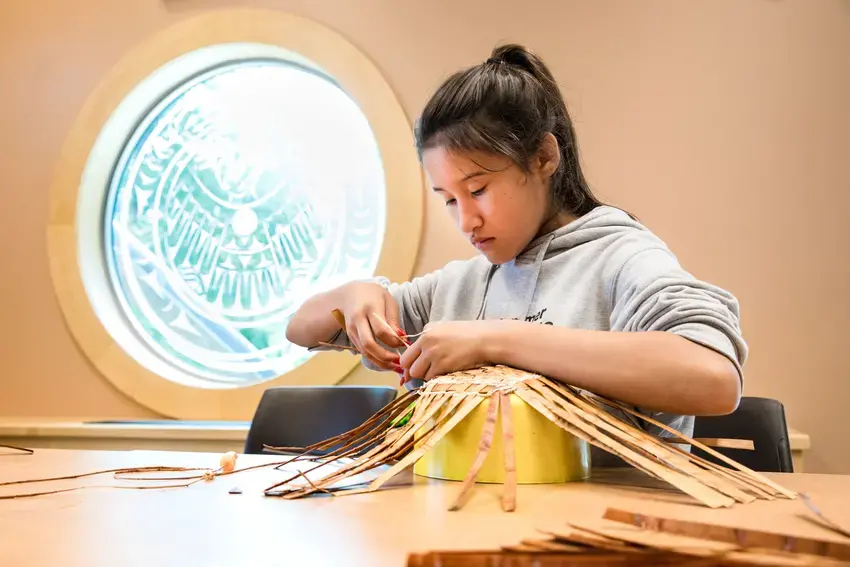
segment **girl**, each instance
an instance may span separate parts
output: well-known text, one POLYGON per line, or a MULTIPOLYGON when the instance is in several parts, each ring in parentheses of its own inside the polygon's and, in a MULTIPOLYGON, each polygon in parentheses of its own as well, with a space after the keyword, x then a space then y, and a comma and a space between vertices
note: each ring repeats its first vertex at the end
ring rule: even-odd
MULTIPOLYGON (((690 276, 660 239, 626 213, 597 201, 582 174, 573 127, 559 88, 543 61, 520 45, 498 47, 484 63, 453 75, 437 90, 422 112, 415 134, 419 156, 436 197, 443 199, 448 213, 482 255, 470 260, 451 262, 439 271, 402 283, 355 281, 308 299, 294 316, 287 329, 287 339, 306 348, 325 342, 358 348, 368 368, 395 370, 410 388, 445 373, 491 364, 502 364, 531 371, 625 403, 689 436, 693 429, 693 415, 729 414, 738 406, 747 347, 740 333, 738 302, 730 293, 690 276), (337 308, 347 321, 344 332, 331 314, 337 308), (419 337, 399 356, 405 334, 419 337)), ((656 435, 666 434, 647 426, 656 435)))

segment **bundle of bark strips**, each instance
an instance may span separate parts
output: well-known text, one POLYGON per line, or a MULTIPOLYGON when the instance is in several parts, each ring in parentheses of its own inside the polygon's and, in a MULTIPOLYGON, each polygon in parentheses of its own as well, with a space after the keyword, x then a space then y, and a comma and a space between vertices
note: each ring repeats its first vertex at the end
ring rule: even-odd
POLYGON ((592 445, 615 455, 647 474, 673 486, 705 505, 714 508, 752 502, 757 499, 796 498, 797 494, 712 449, 704 443, 691 438, 622 404, 583 392, 540 375, 502 366, 491 366, 449 374, 427 382, 425 386, 395 400, 358 428, 308 448, 266 447, 273 452, 295 452, 306 459, 317 451, 335 447, 312 467, 268 488, 265 494, 293 499, 321 492, 358 493, 378 490, 395 476, 415 463, 486 399, 490 401, 477 455, 451 509, 460 509, 469 494, 489 450, 498 419, 502 420, 504 464, 506 471, 502 502, 503 510, 512 511, 516 504, 516 478, 510 396, 517 396, 559 427, 592 445), (607 411, 605 406, 619 410, 667 431, 674 439, 657 437, 607 411), (379 467, 388 467, 366 485, 345 485, 347 480, 379 467), (682 444, 697 447, 728 465, 723 467, 683 449, 682 444))
POLYGON ((724 565, 775 565, 780 566, 822 565, 827 566, 850 565, 850 544, 833 540, 802 537, 798 535, 748 529, 734 526, 709 524, 672 518, 655 517, 624 510, 608 508, 601 519, 589 522, 571 522, 559 530, 541 530, 541 539, 527 539, 518 544, 491 551, 436 551, 408 556, 407 567, 467 567, 473 565, 559 567, 578 565, 724 565))

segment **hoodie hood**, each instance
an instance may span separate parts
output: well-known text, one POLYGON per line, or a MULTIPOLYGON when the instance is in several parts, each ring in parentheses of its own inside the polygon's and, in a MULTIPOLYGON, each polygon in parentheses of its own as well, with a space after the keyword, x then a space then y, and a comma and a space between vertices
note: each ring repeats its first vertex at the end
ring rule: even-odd
POLYGON ((646 230, 622 210, 607 206, 600 206, 589 213, 565 225, 532 240, 514 260, 500 265, 493 265, 487 272, 485 290, 476 319, 506 318, 515 319, 527 319, 533 316, 531 308, 542 270, 546 262, 580 246, 621 234, 625 230, 646 230), (497 299, 495 306, 489 301, 492 280, 498 270, 512 291, 510 305, 497 299))
POLYGON ((536 256, 541 246, 545 248, 544 257, 548 254, 554 254, 627 230, 647 230, 621 209, 603 205, 596 208, 589 213, 551 232, 533 239, 514 261, 525 261, 536 256))

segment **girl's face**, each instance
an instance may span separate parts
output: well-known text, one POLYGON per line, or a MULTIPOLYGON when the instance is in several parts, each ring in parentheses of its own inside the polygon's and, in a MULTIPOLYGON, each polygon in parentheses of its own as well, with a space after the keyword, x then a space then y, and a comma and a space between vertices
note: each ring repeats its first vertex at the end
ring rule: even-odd
POLYGON ((553 138, 554 150, 546 143, 532 163, 528 175, 507 157, 481 152, 453 153, 439 146, 423 151, 423 165, 433 189, 445 202, 446 208, 460 230, 492 264, 502 264, 513 260, 537 236, 557 227, 563 216, 554 214, 551 208, 549 182, 558 160, 557 144, 553 138))

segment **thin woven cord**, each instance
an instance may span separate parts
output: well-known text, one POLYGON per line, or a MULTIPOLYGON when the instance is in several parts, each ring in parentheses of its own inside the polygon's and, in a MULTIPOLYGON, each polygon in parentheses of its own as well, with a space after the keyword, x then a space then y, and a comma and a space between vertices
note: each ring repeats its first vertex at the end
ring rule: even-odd
POLYGON ((21 454, 30 455, 34 454, 34 450, 32 449, 15 446, 9 445, 0 445, 0 449, 5 449, 13 451, 13 453, 0 452, 0 455, 9 454, 21 454))

